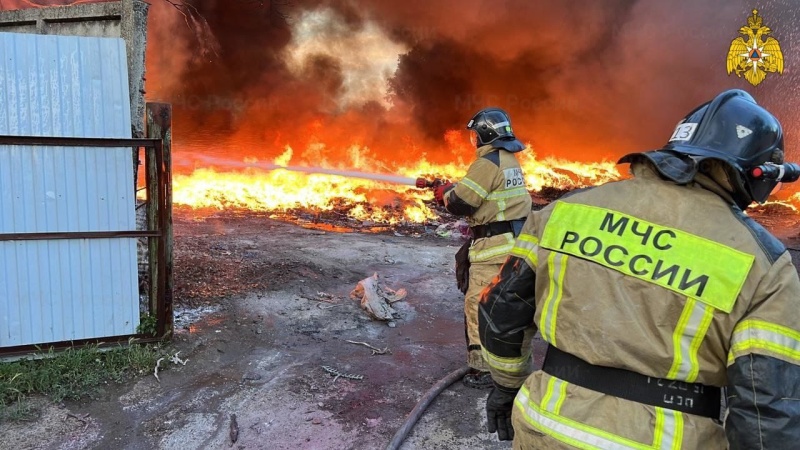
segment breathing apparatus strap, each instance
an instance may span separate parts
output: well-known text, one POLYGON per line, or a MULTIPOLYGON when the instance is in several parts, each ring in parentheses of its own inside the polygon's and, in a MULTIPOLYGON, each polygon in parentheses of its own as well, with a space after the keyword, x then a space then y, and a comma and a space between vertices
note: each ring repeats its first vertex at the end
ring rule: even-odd
POLYGON ((629 370, 593 365, 577 357, 549 345, 542 370, 550 375, 570 383, 598 392, 636 402, 719 420, 721 416, 721 388, 702 384, 650 377, 629 370))

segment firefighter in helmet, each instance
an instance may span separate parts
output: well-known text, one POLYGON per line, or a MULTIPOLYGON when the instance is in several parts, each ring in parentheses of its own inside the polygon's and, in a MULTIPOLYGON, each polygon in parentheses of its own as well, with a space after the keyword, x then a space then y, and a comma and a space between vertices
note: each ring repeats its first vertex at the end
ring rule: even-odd
POLYGON ((536 212, 532 212, 500 274, 482 294, 479 309, 480 336, 495 384, 486 405, 489 430, 503 440, 514 439, 514 449, 776 449, 797 448, 800 437, 800 282, 790 255, 783 244, 742 211, 754 202, 763 203, 780 182, 794 182, 800 177, 800 166, 785 162, 781 123, 743 90, 728 90, 686 115, 663 149, 626 155, 619 162, 630 164, 632 178, 572 193, 536 212), (531 354, 525 344, 537 328, 549 346, 541 369, 531 373, 531 354), (720 406, 726 392, 726 409, 720 406))
POLYGON ((465 295, 465 323, 469 371, 462 379, 467 386, 478 388, 490 388, 492 384, 488 368, 482 357, 477 320, 477 306, 480 293, 497 273, 511 250, 526 218, 532 207, 532 203, 516 153, 526 148, 514 135, 508 114, 500 108, 487 108, 478 112, 467 124, 473 143, 477 148, 476 157, 463 178, 455 184, 447 184, 437 187, 434 191, 435 198, 449 213, 465 217, 471 229, 471 238, 456 255, 456 269, 459 287, 465 295))

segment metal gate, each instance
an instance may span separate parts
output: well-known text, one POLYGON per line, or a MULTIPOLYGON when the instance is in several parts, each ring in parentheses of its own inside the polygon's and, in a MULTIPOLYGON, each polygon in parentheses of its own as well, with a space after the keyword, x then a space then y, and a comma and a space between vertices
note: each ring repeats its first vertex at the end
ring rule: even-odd
POLYGON ((0 354, 24 352, 43 344, 65 345, 89 341, 123 339, 136 334, 141 314, 158 316, 160 334, 164 333, 169 322, 153 293, 162 298, 166 292, 165 269, 158 273, 158 264, 149 264, 147 292, 140 293, 141 274, 137 254, 137 239, 147 239, 152 253, 147 260, 156 263, 166 261, 165 220, 168 174, 163 155, 164 145, 160 139, 132 139, 125 47, 123 39, 0 33, 0 269, 0 354), (136 230, 136 193, 130 149, 145 148, 148 225, 146 230, 136 230), (150 298, 143 309, 140 304, 140 294, 150 298))

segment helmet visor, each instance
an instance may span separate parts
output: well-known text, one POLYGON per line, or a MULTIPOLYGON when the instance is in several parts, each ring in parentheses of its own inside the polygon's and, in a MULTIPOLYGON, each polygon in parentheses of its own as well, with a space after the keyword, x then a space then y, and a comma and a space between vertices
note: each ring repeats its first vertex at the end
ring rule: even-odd
POLYGON ((469 136, 468 137, 470 142, 473 147, 478 147, 478 135, 476 131, 474 130, 469 130, 468 132, 469 136))

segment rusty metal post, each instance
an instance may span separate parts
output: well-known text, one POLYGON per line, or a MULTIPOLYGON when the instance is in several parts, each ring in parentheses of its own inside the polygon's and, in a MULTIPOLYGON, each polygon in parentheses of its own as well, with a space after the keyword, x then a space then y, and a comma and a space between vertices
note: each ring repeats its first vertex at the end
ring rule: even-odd
POLYGON ((173 306, 172 302, 173 284, 173 238, 171 162, 171 124, 172 112, 170 104, 158 103, 146 103, 147 137, 161 140, 161 144, 147 157, 148 189, 148 227, 156 226, 161 233, 161 237, 150 240, 150 251, 149 260, 152 265, 150 269, 151 283, 151 311, 156 311, 159 336, 165 337, 171 334, 173 329, 173 306), (150 205, 154 206, 155 212, 151 213, 150 205))

